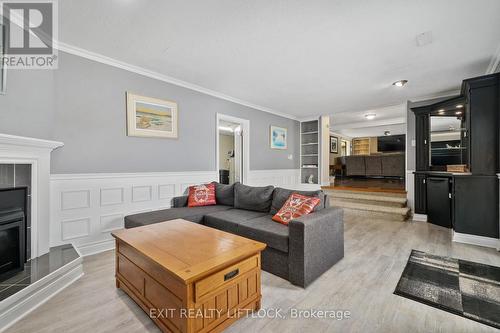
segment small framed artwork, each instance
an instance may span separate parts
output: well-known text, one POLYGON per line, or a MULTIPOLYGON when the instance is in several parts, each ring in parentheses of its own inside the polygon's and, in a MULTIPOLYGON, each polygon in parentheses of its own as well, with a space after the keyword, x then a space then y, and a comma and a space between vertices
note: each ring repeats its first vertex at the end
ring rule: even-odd
POLYGON ((270 129, 270 145, 271 149, 287 149, 287 128, 284 128, 275 126, 271 126, 270 129))
POLYGON ((178 114, 177 103, 170 101, 137 95, 127 92, 127 136, 173 138, 178 138, 178 114))
POLYGON ((338 153, 338 137, 332 136, 330 136, 330 153, 338 153))

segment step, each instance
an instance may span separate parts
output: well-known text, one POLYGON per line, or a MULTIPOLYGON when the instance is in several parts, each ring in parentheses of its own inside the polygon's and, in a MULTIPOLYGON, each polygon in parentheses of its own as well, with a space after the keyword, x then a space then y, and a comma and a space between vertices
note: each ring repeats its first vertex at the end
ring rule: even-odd
POLYGON ((359 197, 329 197, 338 205, 341 203, 356 203, 360 204, 373 205, 389 207, 402 208, 406 207, 407 203, 406 199, 396 201, 394 200, 383 200, 386 198, 378 197, 373 198, 359 197))
POLYGON ((329 204, 334 207, 341 207, 350 210, 354 210, 358 214, 362 214, 367 217, 385 219, 399 221, 403 221, 407 220, 410 214, 410 207, 394 207, 371 204, 368 204, 356 202, 343 201, 339 200, 331 199, 329 204))
POLYGON ((350 194, 369 195, 373 196, 394 197, 401 198, 405 198, 407 197, 406 193, 401 193, 383 192, 377 191, 359 190, 355 189, 349 190, 344 189, 340 190, 328 188, 323 188, 323 191, 329 195, 336 196, 334 195, 350 194))
POLYGON ((335 198, 337 200, 370 204, 378 204, 387 206, 400 207, 405 207, 407 203, 406 197, 401 197, 387 196, 380 194, 371 194, 355 192, 344 192, 332 191, 328 193, 331 198, 335 198))

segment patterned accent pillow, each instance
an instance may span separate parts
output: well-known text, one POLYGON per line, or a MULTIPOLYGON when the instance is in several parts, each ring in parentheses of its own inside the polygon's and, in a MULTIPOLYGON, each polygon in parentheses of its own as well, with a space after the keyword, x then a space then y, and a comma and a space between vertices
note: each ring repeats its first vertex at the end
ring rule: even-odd
POLYGON ((203 206, 216 205, 215 186, 214 182, 209 184, 204 184, 192 186, 189 187, 188 203, 188 207, 194 207, 203 206))
POLYGON ((288 225, 290 221, 299 217, 303 215, 306 215, 313 211, 314 207, 320 203, 320 198, 316 197, 310 197, 302 195, 297 193, 292 193, 281 208, 271 219, 275 221, 283 224, 288 225))

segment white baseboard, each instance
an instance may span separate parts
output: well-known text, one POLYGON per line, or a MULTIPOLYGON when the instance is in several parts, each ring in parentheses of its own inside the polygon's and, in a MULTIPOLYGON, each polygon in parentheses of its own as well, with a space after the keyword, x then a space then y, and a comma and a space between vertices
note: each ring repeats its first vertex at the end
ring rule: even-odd
POLYGON ((78 246, 74 245, 78 250, 84 257, 96 254, 107 251, 112 250, 115 248, 115 240, 113 239, 109 239, 111 240, 107 240, 96 242, 85 244, 78 246))
POLYGON ((468 244, 481 246, 485 247, 494 248, 498 250, 500 250, 500 241, 499 239, 480 236, 460 233, 453 231, 453 235, 452 240, 455 242, 468 244))
POLYGON ((82 258, 80 257, 70 263, 53 272, 45 277, 25 288, 8 298, 0 302, 0 332, 2 332, 17 322, 57 294, 65 288, 83 276, 82 258))
POLYGON ((425 214, 413 214, 413 221, 426 222, 427 222, 427 215, 425 214))

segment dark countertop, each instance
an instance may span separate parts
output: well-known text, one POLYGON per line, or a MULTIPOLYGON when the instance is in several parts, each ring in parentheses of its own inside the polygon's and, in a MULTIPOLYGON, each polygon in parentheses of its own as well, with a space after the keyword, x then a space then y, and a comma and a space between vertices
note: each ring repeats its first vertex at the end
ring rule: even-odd
POLYGON ((415 171, 412 173, 417 174, 423 174, 439 176, 470 176, 473 174, 469 172, 456 172, 436 171, 415 171))

